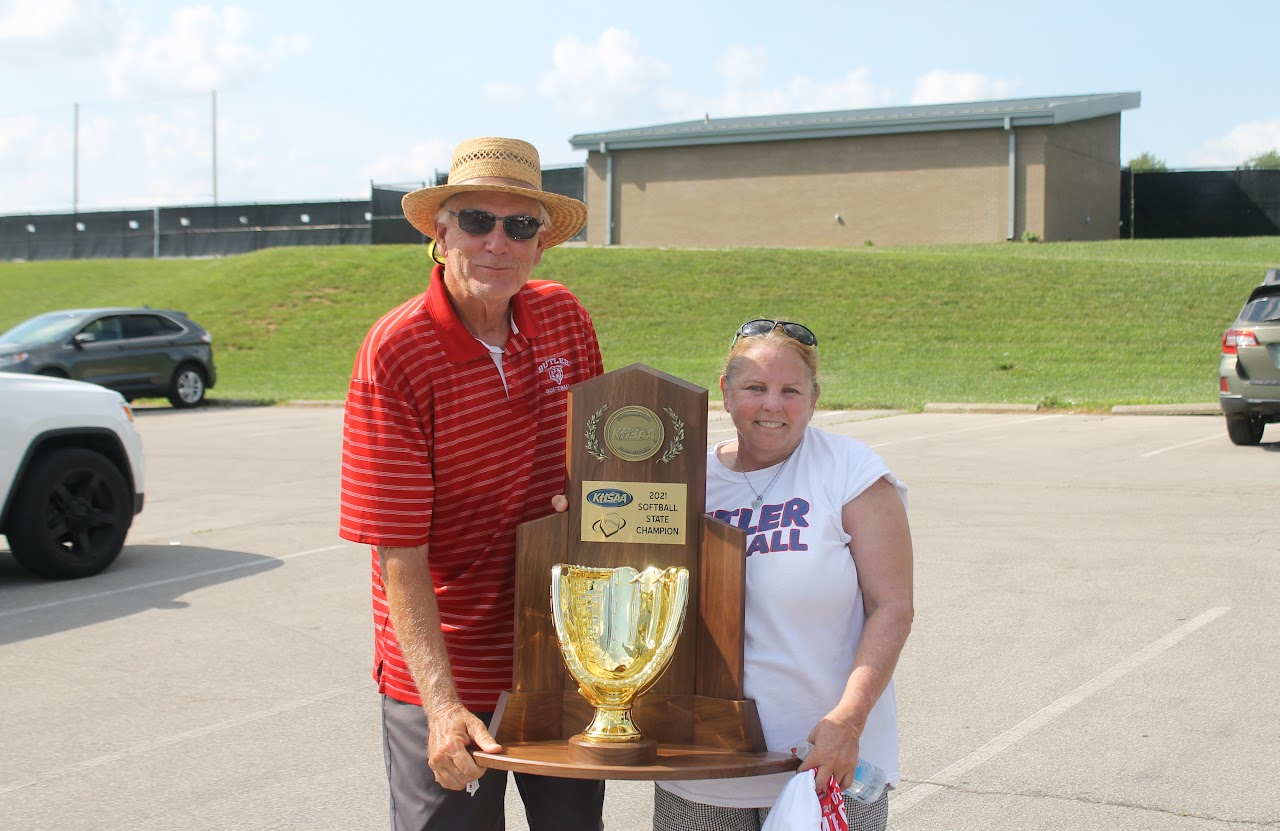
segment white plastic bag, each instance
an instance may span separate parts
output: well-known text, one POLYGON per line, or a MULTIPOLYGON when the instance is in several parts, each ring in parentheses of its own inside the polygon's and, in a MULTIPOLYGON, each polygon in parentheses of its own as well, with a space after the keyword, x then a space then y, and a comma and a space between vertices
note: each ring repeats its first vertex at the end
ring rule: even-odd
POLYGON ((771 809, 760 831, 848 831, 848 825, 843 806, 843 796, 834 777, 819 797, 814 788, 816 771, 811 769, 797 774, 783 789, 771 809))

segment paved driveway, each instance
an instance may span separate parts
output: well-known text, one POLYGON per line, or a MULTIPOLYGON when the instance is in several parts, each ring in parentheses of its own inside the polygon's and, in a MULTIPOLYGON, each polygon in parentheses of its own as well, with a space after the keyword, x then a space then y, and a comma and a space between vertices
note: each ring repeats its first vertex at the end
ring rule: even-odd
MULTIPOLYGON (((892 800, 891 827, 898 829, 1210 829, 1280 822, 1280 533, 1280 427, 1272 426, 1261 448, 1233 447, 1219 418, 1118 416, 823 413, 824 424, 874 446, 911 486, 918 619, 898 671, 905 780, 892 800)), ((142 412, 139 419, 150 463, 148 502, 117 565, 91 581, 51 584, 33 580, 0 555, 0 829, 361 829, 386 827, 385 795, 375 694, 368 676, 371 644, 367 551, 336 539, 339 409, 282 407, 142 412)), ((649 785, 610 783, 607 828, 649 828, 649 785)), ((711 438, 729 435, 728 418, 712 413, 711 438)))

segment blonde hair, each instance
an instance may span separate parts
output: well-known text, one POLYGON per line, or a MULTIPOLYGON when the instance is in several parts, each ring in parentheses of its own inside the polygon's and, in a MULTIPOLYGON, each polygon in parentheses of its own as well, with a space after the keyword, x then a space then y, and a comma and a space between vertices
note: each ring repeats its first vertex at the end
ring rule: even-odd
POLYGON ((778 346, 794 352, 803 362, 809 373, 815 396, 818 394, 820 387, 818 379, 819 359, 816 347, 807 346, 799 341, 785 334, 777 327, 762 335, 738 337, 731 347, 725 362, 722 373, 728 383, 732 383, 747 353, 755 347, 764 343, 778 346))

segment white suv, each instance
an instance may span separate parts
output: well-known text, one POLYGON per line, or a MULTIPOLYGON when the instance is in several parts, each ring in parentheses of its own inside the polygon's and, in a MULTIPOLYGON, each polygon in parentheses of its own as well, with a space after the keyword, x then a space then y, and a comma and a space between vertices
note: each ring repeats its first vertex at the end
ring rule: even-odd
POLYGON ((78 578, 96 574, 111 564, 119 554, 134 516, 142 510, 144 456, 130 407, 120 394, 90 383, 0 371, 0 527, 15 558, 30 571, 50 579, 78 578))

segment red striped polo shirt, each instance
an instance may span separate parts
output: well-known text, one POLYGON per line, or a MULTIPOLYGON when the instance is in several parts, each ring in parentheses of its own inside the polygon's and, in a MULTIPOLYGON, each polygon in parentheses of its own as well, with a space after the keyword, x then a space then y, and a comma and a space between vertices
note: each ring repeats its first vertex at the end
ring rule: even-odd
MULTIPOLYGON (((564 286, 548 281, 529 281, 511 301, 515 326, 503 353, 506 388, 487 348, 464 329, 444 290, 441 267, 435 268, 427 291, 385 315, 369 332, 356 359, 346 403, 343 436, 340 537, 372 546, 407 547, 426 545, 446 645, 461 703, 475 711, 493 711, 500 692, 512 687, 515 535, 518 524, 551 514, 550 497, 564 491, 567 387, 604 371, 596 335, 586 310, 564 286)), ((391 624, 376 547, 371 554, 375 641, 374 676, 382 693, 406 703, 421 704, 391 624)))

